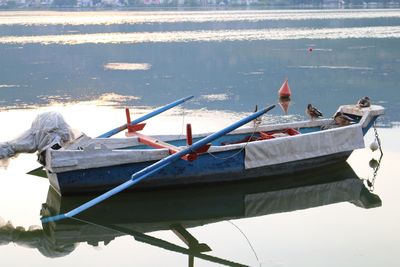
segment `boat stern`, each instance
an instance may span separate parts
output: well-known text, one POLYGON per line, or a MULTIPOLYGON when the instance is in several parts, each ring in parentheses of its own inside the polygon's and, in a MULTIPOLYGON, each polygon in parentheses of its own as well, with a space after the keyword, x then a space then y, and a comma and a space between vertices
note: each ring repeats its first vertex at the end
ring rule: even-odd
POLYGON ((377 105, 372 105, 369 107, 365 107, 361 108, 356 105, 344 105, 339 107, 338 112, 341 112, 345 114, 360 118, 359 123, 361 124, 363 131, 364 134, 371 128, 375 121, 378 117, 384 115, 385 110, 384 107, 377 105))

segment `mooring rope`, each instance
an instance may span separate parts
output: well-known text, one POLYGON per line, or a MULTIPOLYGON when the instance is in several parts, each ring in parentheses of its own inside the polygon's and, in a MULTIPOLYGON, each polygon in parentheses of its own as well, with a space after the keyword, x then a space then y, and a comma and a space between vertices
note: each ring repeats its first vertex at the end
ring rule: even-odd
POLYGON ((184 107, 182 105, 181 109, 182 109, 181 115, 182 119, 181 128, 181 132, 178 138, 179 139, 181 139, 184 133, 185 117, 185 113, 186 115, 184 107))
POLYGON ((239 230, 239 231, 246 240, 254 255, 260 267, 262 266, 262 265, 254 248, 251 243, 249 239, 246 235, 236 224, 229 220, 226 221, 231 224, 238 230, 239 230))
POLYGON ((254 136, 257 131, 258 128, 262 121, 263 120, 255 120, 254 119, 253 124, 254 122, 253 131, 251 135, 247 141, 242 148, 238 151, 227 157, 219 157, 208 151, 206 152, 210 155, 216 159, 222 160, 226 160, 234 157, 242 152, 247 146, 250 143, 254 136))

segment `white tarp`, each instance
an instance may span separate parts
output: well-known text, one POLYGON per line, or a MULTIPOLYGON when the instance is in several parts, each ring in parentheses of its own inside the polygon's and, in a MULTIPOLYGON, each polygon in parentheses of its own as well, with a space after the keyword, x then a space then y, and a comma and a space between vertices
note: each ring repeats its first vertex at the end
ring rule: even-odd
POLYGON ((14 156, 19 153, 32 153, 36 151, 41 152, 56 144, 62 146, 69 141, 73 140, 74 136, 71 129, 60 113, 54 112, 45 112, 37 116, 33 122, 30 129, 17 138, 11 141, 0 143, 0 160, 6 160, 9 158, 14 156))
POLYGON ((245 168, 248 169, 277 164, 322 156, 348 151, 365 147, 361 125, 353 125, 355 126, 350 126, 304 134, 288 137, 284 137, 268 140, 261 142, 252 142, 247 145, 245 149, 245 168))

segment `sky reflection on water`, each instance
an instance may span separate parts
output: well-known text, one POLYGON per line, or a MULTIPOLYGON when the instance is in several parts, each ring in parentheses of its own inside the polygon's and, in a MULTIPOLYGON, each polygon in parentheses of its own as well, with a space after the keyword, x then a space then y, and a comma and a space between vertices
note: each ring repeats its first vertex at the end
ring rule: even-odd
POLYGON ((27 36, 6 36, 0 37, 0 44, 17 44, 21 45, 30 44, 34 44, 53 45, 51 44, 64 45, 99 44, 127 44, 184 42, 215 42, 238 41, 284 40, 314 39, 320 39, 324 40, 328 39, 362 39, 373 38, 377 39, 400 38, 400 26, 370 27, 348 28, 324 28, 320 29, 306 28, 264 29, 242 30, 199 31, 150 32, 132 33, 105 33, 57 35, 27 36))
POLYGON ((24 25, 28 26, 37 25, 43 26, 54 25, 90 25, 135 24, 158 23, 172 23, 193 22, 197 23, 210 22, 254 21, 285 20, 312 20, 353 19, 400 18, 400 12, 397 10, 381 10, 378 9, 374 10, 335 10, 268 10, 214 11, 184 11, 178 12, 174 11, 136 12, 128 12, 100 11, 95 13, 91 12, 68 12, 36 11, 20 11, 4 12, 0 13, 0 25, 24 25))
POLYGON ((302 114, 306 105, 312 103, 320 107, 327 114, 332 114, 341 103, 354 103, 365 95, 369 95, 375 103, 384 103, 389 111, 385 125, 390 126, 400 120, 400 97, 397 92, 400 66, 399 44, 400 30, 399 26, 400 18, 398 10, 325 10, 299 11, 281 10, 275 11, 177 12, 75 12, 32 12, 41 18, 32 18, 23 12, 0 12, 0 18, 14 17, 16 23, 11 25, 0 24, 0 54, 2 61, 0 96, 0 106, 4 108, 33 106, 51 103, 56 97, 70 101, 76 99, 87 101, 111 92, 121 95, 131 95, 138 97, 139 101, 131 101, 129 105, 161 105, 172 95, 195 95, 199 100, 192 103, 194 109, 204 106, 211 109, 222 109, 237 112, 247 112, 252 110, 255 104, 262 105, 275 102, 276 91, 287 77, 295 96, 291 108, 292 114, 302 114), (158 23, 144 23, 132 26, 127 22, 119 25, 119 16, 135 19, 152 19, 158 23), (221 101, 211 101, 203 96, 224 94, 230 96, 221 101), (52 18, 58 15, 61 24, 49 25, 39 20, 52 18), (38 25, 21 26, 18 21, 38 19, 38 25), (258 22, 250 22, 254 14, 263 18, 258 22), (103 18, 113 25, 107 26, 101 24, 103 18), (92 19, 95 25, 83 24, 92 19), (72 27, 68 22, 81 24, 72 27), (196 22, 200 20, 209 20, 201 23, 196 22))

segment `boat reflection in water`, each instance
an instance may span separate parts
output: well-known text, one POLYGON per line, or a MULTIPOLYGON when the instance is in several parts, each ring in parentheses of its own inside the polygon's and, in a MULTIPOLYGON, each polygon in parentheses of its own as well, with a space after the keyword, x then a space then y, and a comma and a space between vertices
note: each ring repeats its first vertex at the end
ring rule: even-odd
MULTIPOLYGON (((361 208, 372 208, 381 206, 381 199, 375 194, 371 193, 361 180, 347 163, 331 165, 322 169, 300 173, 290 176, 280 176, 269 178, 265 180, 259 179, 242 183, 222 184, 209 187, 184 188, 154 191, 137 191, 116 196, 80 214, 79 219, 65 220, 43 224, 43 229, 30 229, 26 231, 22 228, 15 228, 10 224, 4 224, 0 229, 0 244, 8 244, 12 242, 20 245, 36 248, 44 255, 48 257, 56 257, 65 256, 71 253, 79 243, 85 242, 94 246, 101 242, 107 244, 119 236, 132 235, 137 241, 146 243, 176 252, 189 255, 189 266, 193 266, 195 257, 229 266, 244 266, 239 263, 205 254, 212 249, 205 243, 201 243, 188 232, 189 228, 227 220, 252 217, 304 209, 342 202, 349 202, 361 208), (180 246, 151 236, 146 233, 161 230, 171 230, 184 241, 187 247, 180 246)), ((51 187, 48 192, 47 201, 42 206, 41 212, 43 216, 50 216, 62 213, 72 209, 88 200, 92 196, 60 197, 51 187)))

